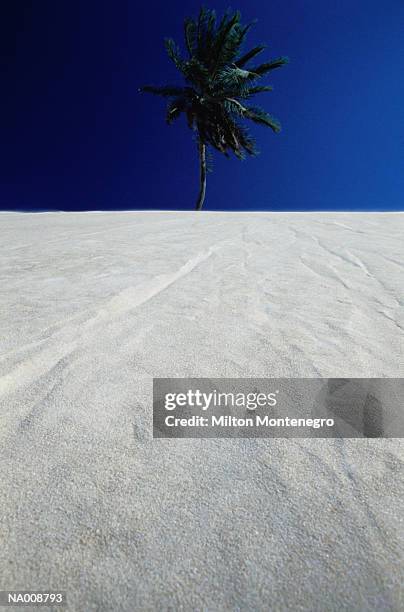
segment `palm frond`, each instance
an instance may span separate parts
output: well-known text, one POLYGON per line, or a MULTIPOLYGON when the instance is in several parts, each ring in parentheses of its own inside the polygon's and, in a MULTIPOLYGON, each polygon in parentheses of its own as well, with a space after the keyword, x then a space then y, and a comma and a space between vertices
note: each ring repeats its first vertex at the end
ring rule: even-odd
POLYGON ((187 49, 190 58, 196 53, 197 47, 197 25, 192 18, 186 18, 184 22, 184 36, 187 49))
POLYGON ((216 14, 214 10, 209 11, 209 16, 207 20, 206 29, 206 42, 205 40, 207 54, 211 54, 213 44, 215 39, 216 23, 216 14))
POLYGON ((237 85, 244 82, 250 78, 250 72, 234 66, 226 66, 219 74, 216 79, 216 83, 226 86, 232 86, 237 85))
POLYGON ((195 56, 189 61, 184 63, 183 68, 183 73, 187 81, 188 81, 196 86, 201 90, 203 90, 209 78, 209 72, 202 62, 200 62, 195 56))
POLYGON ((181 95, 170 102, 167 108, 166 119, 167 124, 170 124, 176 119, 184 112, 186 111, 188 105, 186 96, 181 95))
POLYGON ((226 62, 235 62, 245 38, 252 24, 249 24, 243 28, 238 22, 232 29, 227 37, 222 50, 220 58, 220 61, 224 66, 226 62))
POLYGON ((165 40, 165 44, 166 50, 168 55, 175 65, 178 70, 182 72, 184 67, 184 62, 181 56, 179 48, 173 39, 169 38, 165 40))
POLYGON ((228 112, 251 120, 271 128, 274 132, 278 132, 282 129, 280 123, 274 118, 259 107, 255 107, 245 106, 235 99, 227 98, 224 103, 225 107, 228 112))
POLYGON ((260 93, 266 92, 273 91, 273 87, 268 85, 269 86, 261 86, 249 87, 248 90, 248 96, 252 96, 257 94, 260 93))
POLYGON ((145 92, 150 93, 164 97, 170 97, 177 96, 181 95, 184 91, 184 87, 168 86, 157 87, 153 86, 144 86, 139 89, 140 92, 145 92))
POLYGON ((202 7, 199 14, 197 25, 197 56, 199 60, 203 61, 207 50, 206 43, 206 37, 208 25, 209 16, 209 12, 206 8, 202 7))
POLYGON ((231 17, 229 13, 225 14, 218 28, 216 37, 214 53, 214 59, 213 74, 222 66, 233 61, 236 52, 238 48, 237 44, 241 44, 240 37, 240 24, 241 14, 237 11, 231 17))
POLYGON ((229 117, 225 123, 226 130, 225 135, 226 141, 229 147, 239 159, 244 159, 246 153, 253 156, 256 152, 255 143, 251 137, 247 128, 241 125, 238 121, 229 117))
POLYGON ((250 72, 258 76, 262 76, 270 71, 278 68, 283 66, 289 62, 289 59, 286 57, 280 57, 255 67, 250 68, 250 72))
POLYGON ((235 62, 235 65, 240 68, 241 68, 257 55, 267 48, 263 44, 252 49, 235 62))
POLYGON ((271 128, 275 133, 281 132, 281 125, 278 120, 273 117, 267 113, 262 109, 258 107, 247 107, 246 117, 256 123, 264 125, 271 128))
MULTIPOLYGON (((247 128, 237 123, 237 134, 239 142, 241 146, 249 155, 253 156, 257 155, 258 152, 255 141, 251 136, 247 128)), ((243 156, 240 158, 244 158, 244 154, 243 156)))

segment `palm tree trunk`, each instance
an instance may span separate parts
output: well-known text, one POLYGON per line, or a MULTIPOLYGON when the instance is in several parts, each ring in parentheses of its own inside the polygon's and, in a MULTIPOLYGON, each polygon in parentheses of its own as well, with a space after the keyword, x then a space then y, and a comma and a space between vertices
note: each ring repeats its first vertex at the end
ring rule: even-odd
POLYGON ((205 199, 206 189, 207 170, 206 157, 206 146, 203 142, 199 141, 198 146, 200 165, 200 189, 198 199, 196 205, 196 209, 197 211, 201 210, 205 199))

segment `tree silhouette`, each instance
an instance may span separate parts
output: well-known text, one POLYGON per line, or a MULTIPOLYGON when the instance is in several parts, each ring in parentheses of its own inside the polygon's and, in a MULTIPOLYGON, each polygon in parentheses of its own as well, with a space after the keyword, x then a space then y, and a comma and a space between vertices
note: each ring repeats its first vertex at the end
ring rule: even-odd
POLYGON ((195 210, 201 210, 206 195, 207 161, 207 149, 209 145, 228 157, 232 150, 239 159, 257 153, 255 143, 246 127, 240 123, 243 118, 271 128, 275 132, 279 132, 281 128, 280 123, 261 108, 248 105, 254 95, 272 90, 271 86, 256 84, 260 79, 269 72, 286 64, 289 60, 283 56, 258 65, 251 65, 251 61, 267 47, 263 45, 256 46, 247 52, 242 52, 243 43, 252 24, 242 26, 240 12, 226 12, 218 24, 215 11, 201 8, 198 19, 187 18, 184 22, 184 33, 188 59, 183 58, 178 47, 172 39, 166 39, 165 44, 168 55, 185 79, 185 86, 144 86, 139 90, 168 98, 168 105, 166 118, 168 125, 184 113, 190 129, 196 132, 200 164, 200 188, 195 210))

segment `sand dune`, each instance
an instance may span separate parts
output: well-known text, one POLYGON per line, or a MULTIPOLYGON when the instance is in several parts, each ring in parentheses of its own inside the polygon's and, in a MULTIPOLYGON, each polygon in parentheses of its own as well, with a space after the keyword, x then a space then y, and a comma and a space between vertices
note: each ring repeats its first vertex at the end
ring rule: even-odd
POLYGON ((62 213, 36 215, 5 213, 0 215, 0 458, 1 524, 0 571, 2 588, 58 588, 68 591, 69 610, 403 610, 403 549, 404 450, 402 440, 152 440, 151 377, 401 377, 404 372, 404 214, 62 213))

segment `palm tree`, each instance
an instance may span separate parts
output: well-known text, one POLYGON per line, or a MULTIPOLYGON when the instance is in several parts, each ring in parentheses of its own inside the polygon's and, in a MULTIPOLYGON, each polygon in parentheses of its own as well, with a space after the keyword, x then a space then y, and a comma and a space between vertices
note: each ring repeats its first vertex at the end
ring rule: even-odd
POLYGON ((200 164, 200 189, 195 210, 201 210, 205 198, 207 171, 207 159, 206 150, 209 145, 229 158, 229 151, 233 151, 238 158, 243 159, 246 154, 253 155, 257 153, 255 143, 245 126, 240 124, 240 119, 249 119, 256 123, 269 127, 275 132, 280 132, 280 123, 259 107, 248 105, 249 100, 256 94, 273 90, 269 85, 256 85, 257 81, 269 72, 284 65, 288 60, 282 57, 257 65, 250 66, 250 62, 267 47, 263 45, 256 46, 246 53, 242 53, 242 47, 247 34, 252 24, 242 26, 240 13, 227 11, 217 24, 215 11, 202 8, 198 19, 186 18, 184 24, 184 33, 188 57, 184 60, 179 49, 172 39, 166 39, 165 44, 168 55, 182 74, 186 82, 184 86, 144 86, 139 90, 168 98, 168 105, 166 118, 168 125, 184 113, 189 127, 196 132, 200 164))

